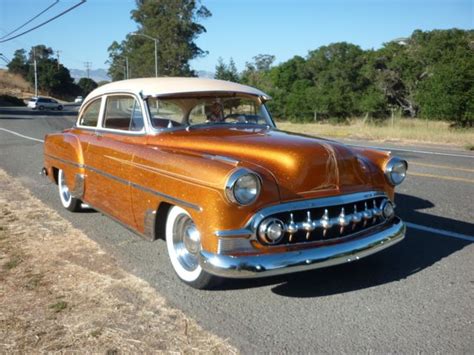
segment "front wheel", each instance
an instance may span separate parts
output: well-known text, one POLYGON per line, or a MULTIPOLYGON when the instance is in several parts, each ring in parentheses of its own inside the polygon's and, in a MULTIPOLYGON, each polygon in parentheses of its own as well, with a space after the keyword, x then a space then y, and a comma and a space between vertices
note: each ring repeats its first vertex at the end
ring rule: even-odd
POLYGON ((199 289, 207 289, 211 288, 219 283, 220 278, 209 274, 203 270, 199 264, 198 256, 201 246, 200 234, 189 213, 181 207, 173 206, 169 211, 166 223, 166 240, 167 248, 171 263, 176 273, 181 280, 192 287, 199 289))
POLYGON ((61 105, 60 105, 56 108, 60 111, 63 110, 63 106, 61 105))
POLYGON ((65 176, 63 170, 59 170, 58 175, 58 186, 59 194, 62 206, 71 212, 75 212, 80 211, 81 207, 81 200, 74 198, 71 194, 65 180, 65 176))

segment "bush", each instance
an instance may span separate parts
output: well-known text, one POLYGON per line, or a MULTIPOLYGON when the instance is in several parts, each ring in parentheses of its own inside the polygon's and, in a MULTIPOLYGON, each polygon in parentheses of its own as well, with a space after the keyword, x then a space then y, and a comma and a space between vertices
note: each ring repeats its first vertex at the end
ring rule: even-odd
POLYGON ((16 97, 8 95, 0 95, 0 106, 26 106, 23 100, 20 99, 16 97))

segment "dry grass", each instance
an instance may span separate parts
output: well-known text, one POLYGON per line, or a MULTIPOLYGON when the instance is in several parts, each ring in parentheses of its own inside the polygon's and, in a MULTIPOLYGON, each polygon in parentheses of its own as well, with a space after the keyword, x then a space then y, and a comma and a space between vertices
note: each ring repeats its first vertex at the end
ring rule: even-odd
POLYGON ((183 313, 168 306, 164 298, 145 282, 125 272, 119 268, 113 258, 102 251, 99 246, 37 199, 33 197, 19 184, 0 170, 0 353, 15 352, 23 353, 40 352, 116 353, 125 352, 231 353, 237 352, 227 341, 205 331, 183 313))
POLYGON ((28 82, 19 75, 10 73, 5 70, 0 70, 0 94, 4 94, 9 95, 23 99, 31 97, 33 95, 32 92, 33 90, 28 82))
POLYGON ((298 124, 287 122, 277 122, 279 129, 300 133, 325 137, 347 138, 408 143, 414 142, 419 143, 423 143, 446 144, 466 147, 474 142, 474 129, 453 129, 448 122, 438 121, 431 121, 416 119, 396 119, 393 123, 389 120, 381 124, 367 123, 360 119, 354 119, 347 125, 335 125, 327 123, 318 123, 298 124))

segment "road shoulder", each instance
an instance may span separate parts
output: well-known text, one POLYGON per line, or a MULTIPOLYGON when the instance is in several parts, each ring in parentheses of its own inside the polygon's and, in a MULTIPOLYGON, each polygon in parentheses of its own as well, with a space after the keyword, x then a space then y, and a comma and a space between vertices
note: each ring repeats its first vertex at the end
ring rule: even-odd
POLYGON ((164 298, 145 282, 119 268, 116 261, 85 235, 40 201, 32 196, 29 191, 0 169, 0 310, 0 351, 42 351, 79 350, 83 352, 149 352, 156 351, 177 352, 236 353, 237 351, 229 342, 206 331, 181 311, 170 307, 164 298))

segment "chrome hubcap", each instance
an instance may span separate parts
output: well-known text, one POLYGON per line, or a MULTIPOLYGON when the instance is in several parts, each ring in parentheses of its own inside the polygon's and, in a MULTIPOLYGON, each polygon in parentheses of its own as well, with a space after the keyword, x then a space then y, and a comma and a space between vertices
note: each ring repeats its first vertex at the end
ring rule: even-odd
POLYGON ((199 266, 198 259, 198 254, 200 246, 200 234, 191 218, 187 214, 182 214, 177 217, 173 227, 173 246, 175 250, 177 258, 182 266, 188 271, 194 271, 199 266))

